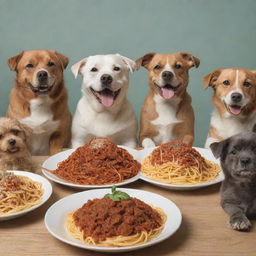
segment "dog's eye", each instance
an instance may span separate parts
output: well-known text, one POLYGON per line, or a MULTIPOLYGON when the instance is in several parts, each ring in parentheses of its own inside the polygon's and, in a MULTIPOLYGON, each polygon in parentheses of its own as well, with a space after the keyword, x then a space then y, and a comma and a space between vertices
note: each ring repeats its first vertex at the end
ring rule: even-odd
POLYGON ((237 151, 236 149, 233 149, 230 153, 234 155, 238 152, 237 151))
POLYGON ((180 69, 182 66, 180 64, 176 64, 174 65, 175 69, 180 69))
POLYGON ((26 68, 33 68, 34 66, 34 65, 30 63, 26 65, 26 68))
POLYGON ((91 70, 91 72, 97 72, 99 70, 95 67, 94 66, 91 70))
POLYGON ((158 70, 161 69, 161 66, 159 65, 157 65, 153 68, 158 70))
POLYGON ((12 134, 17 135, 18 135, 20 131, 16 129, 12 129, 11 132, 12 134))
POLYGON ((56 65, 54 64, 56 63, 49 61, 47 65, 49 66, 47 67, 51 67, 56 65))
POLYGON ((116 67, 118 66, 114 67, 113 71, 114 70, 115 71, 119 71, 120 69, 120 67, 116 67))
POLYGON ((223 83, 225 86, 229 86, 230 85, 230 81, 228 80, 224 80, 223 83))
POLYGON ((3 137, 2 133, 1 135, 0 133, 0 139, 4 138, 3 137))
POLYGON ((247 81, 246 80, 243 84, 243 86, 248 87, 252 86, 251 85, 251 83, 247 81))

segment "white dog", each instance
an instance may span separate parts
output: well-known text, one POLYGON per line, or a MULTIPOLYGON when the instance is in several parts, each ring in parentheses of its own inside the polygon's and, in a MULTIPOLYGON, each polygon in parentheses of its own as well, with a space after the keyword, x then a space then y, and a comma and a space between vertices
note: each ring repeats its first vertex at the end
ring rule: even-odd
POLYGON ((126 95, 129 84, 129 72, 136 70, 136 63, 130 59, 117 54, 112 54, 110 55, 98 55, 85 58, 72 66, 71 69, 75 77, 79 74, 83 75, 82 90, 83 96, 78 103, 74 117, 72 127, 72 148, 76 148, 85 144, 90 139, 94 137, 108 137, 115 143, 132 147, 136 147, 137 123, 135 114, 131 104, 127 99, 126 95))

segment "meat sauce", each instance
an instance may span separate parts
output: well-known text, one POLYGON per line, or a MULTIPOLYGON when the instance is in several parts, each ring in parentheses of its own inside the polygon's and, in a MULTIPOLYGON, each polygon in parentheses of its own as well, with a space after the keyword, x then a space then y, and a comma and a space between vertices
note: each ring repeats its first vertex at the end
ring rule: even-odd
POLYGON ((97 242, 106 240, 108 238, 121 235, 122 236, 129 236, 134 235, 143 231, 147 231, 148 232, 161 226, 163 222, 160 214, 150 206, 138 199, 134 198, 118 201, 114 201, 108 198, 98 199, 90 200, 73 214, 74 221, 76 226, 80 227, 80 230, 83 231, 84 237, 92 237, 97 242))

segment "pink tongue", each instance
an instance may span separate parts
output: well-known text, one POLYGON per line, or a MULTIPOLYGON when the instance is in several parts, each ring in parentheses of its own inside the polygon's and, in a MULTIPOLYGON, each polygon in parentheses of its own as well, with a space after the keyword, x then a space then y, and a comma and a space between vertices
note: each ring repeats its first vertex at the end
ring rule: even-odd
POLYGON ((99 99, 100 97, 101 102, 104 106, 109 107, 113 105, 114 101, 114 97, 111 95, 99 95, 99 99))
POLYGON ((161 88, 163 97, 166 99, 171 99, 174 95, 174 91, 170 89, 165 88, 161 88))
POLYGON ((234 107, 230 107, 230 109, 231 113, 235 115, 239 115, 241 112, 241 108, 234 107))

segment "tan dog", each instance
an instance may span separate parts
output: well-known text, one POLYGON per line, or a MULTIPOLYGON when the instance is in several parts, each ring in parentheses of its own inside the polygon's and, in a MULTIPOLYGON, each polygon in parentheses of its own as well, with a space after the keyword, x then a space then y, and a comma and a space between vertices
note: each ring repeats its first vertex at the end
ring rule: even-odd
POLYGON ((206 88, 212 87, 214 91, 212 98, 213 103, 215 108, 212 114, 208 136, 205 147, 209 148, 210 144, 221 141, 225 139, 241 132, 252 131, 253 127, 256 123, 256 76, 255 71, 239 68, 231 68, 229 69, 219 69, 214 71, 203 78, 204 83, 206 88))
POLYGON ((145 67, 149 72, 149 81, 150 91, 145 100, 144 103, 141 114, 140 129, 140 141, 143 147, 149 147, 161 144, 170 141, 178 139, 190 145, 193 145, 194 135, 194 113, 191 104, 191 98, 186 91, 189 80, 188 70, 193 66, 198 67, 200 63, 200 60, 189 53, 183 52, 179 53, 171 54, 163 54, 149 53, 140 58, 136 61, 137 65, 145 67))
POLYGON ((36 164, 32 160, 31 155, 29 151, 32 133, 32 131, 27 125, 21 124, 18 120, 4 117, 0 118, 0 171, 13 170, 20 170, 34 172, 36 171, 36 164))
POLYGON ((11 58, 8 61, 9 66, 12 71, 16 71, 16 78, 14 87, 11 92, 10 97, 10 104, 8 108, 7 116, 19 119, 23 123, 29 126, 33 131, 31 150, 33 155, 45 155, 57 153, 64 147, 68 146, 70 142, 71 116, 68 108, 67 99, 67 92, 64 86, 64 81, 63 72, 69 62, 68 58, 55 51, 45 50, 33 50, 22 52, 18 55, 11 58))

